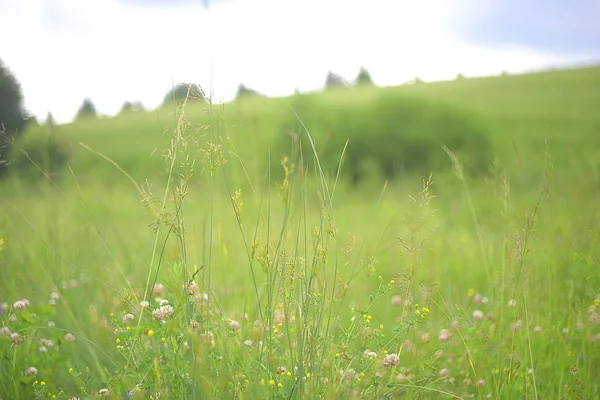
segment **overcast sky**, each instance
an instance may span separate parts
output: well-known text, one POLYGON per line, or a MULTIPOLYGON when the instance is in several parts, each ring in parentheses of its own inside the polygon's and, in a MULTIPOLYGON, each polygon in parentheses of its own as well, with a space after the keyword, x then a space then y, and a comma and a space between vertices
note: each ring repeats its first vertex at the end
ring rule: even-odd
POLYGON ((427 81, 453 78, 459 72, 467 76, 491 75, 503 71, 516 72, 600 60, 600 16, 599 0, 560 1, 474 0, 211 0, 207 8, 204 0, 0 0, 0 57, 21 83, 26 108, 42 121, 50 110, 58 122, 70 122, 84 98, 90 97, 101 114, 116 114, 124 101, 141 101, 148 109, 159 105, 167 91, 177 82, 195 82, 211 93, 214 103, 233 99, 240 83, 271 96, 290 95, 297 87, 300 91, 319 90, 329 69, 353 80, 362 64, 380 86, 399 84, 418 76, 427 81))

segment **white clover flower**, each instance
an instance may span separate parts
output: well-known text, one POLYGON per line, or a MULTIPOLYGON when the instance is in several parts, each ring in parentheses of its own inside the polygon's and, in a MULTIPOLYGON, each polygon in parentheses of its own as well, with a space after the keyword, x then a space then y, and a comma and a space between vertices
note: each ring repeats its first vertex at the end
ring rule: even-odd
POLYGON ((24 371, 24 375, 27 376, 34 376, 38 374, 38 370, 34 367, 30 367, 24 371))
POLYGON ((481 320, 483 318, 484 314, 481 310, 475 310, 472 315, 475 320, 481 320))
POLYGON ((152 311, 152 315, 159 320, 164 320, 173 314, 174 310, 172 306, 167 303, 165 304, 161 304, 161 306, 157 308, 152 311))
POLYGON ((399 364, 399 362, 400 358, 399 358, 398 354, 393 353, 385 355, 385 356, 381 364, 385 367, 395 366, 399 364))
POLYGON ((135 318, 133 314, 129 313, 123 315, 122 320, 123 323, 127 323, 135 318))
POLYGON ((25 299, 20 299, 22 300, 18 300, 13 303, 13 309, 16 310, 21 310, 29 306, 30 304, 29 300, 25 299))
POLYGON ((65 341, 69 342, 73 342, 77 339, 76 338, 73 334, 69 333, 66 333, 64 336, 65 341))
POLYGON ((439 341, 443 342, 447 342, 452 336, 452 333, 447 329, 442 329, 440 332, 438 337, 439 341))

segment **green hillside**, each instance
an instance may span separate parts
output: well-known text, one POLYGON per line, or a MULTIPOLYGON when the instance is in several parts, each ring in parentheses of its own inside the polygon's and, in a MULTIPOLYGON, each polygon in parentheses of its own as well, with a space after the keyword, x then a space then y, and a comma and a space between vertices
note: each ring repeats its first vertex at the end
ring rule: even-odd
MULTIPOLYGON (((545 137, 553 154, 557 173, 569 170, 568 175, 598 173, 598 131, 600 127, 600 117, 596 111, 600 100, 600 67, 548 72, 525 75, 467 79, 446 82, 408 85, 381 89, 371 87, 309 95, 317 101, 307 113, 318 113, 325 103, 335 108, 347 103, 360 108, 368 105, 382 95, 390 93, 410 95, 447 103, 475 114, 484 121, 494 147, 494 153, 508 170, 517 174, 513 179, 539 179, 540 168, 545 162, 545 137)), ((138 180, 160 176, 165 171, 161 153, 168 145, 177 118, 172 107, 147 112, 97 120, 80 122, 58 127, 57 132, 68 140, 74 152, 74 170, 88 179, 104 178, 112 181, 114 168, 98 157, 79 146, 80 142, 111 158, 138 180)), ((210 130, 225 138, 228 151, 237 152, 251 172, 251 177, 263 171, 255 161, 265 158, 275 136, 281 134, 281 120, 293 116, 294 98, 248 98, 223 105, 189 105, 185 114, 191 123, 205 125, 196 128, 207 136, 210 130)), ((308 124, 307 128, 314 136, 319 136, 319 127, 308 124)))

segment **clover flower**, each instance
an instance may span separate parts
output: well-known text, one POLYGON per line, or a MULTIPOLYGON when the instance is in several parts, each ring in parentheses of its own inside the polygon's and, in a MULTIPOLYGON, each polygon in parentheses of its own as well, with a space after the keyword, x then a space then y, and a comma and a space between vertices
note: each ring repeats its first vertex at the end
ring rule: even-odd
POLYGON ((447 342, 452 336, 452 333, 447 329, 442 329, 440 332, 438 337, 439 341, 443 342, 447 342))
POLYGON ((172 306, 167 303, 169 302, 165 303, 161 303, 161 305, 157 308, 152 311, 152 315, 159 320, 163 321, 164 320, 173 314, 174 310, 172 306))
POLYGON ((395 366, 399 364, 400 357, 396 354, 394 353, 390 353, 392 354, 387 354, 382 361, 382 365, 385 367, 395 366))

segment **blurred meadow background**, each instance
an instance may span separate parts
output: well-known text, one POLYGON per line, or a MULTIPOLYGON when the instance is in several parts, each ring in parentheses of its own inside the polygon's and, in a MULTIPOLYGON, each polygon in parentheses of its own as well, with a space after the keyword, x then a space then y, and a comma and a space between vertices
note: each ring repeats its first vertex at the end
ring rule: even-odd
POLYGON ((600 11, 592 1, 569 6, 553 1, 517 7, 516 1, 500 0, 486 8, 471 0, 415 5, 388 2, 204 1, 94 1, 84 6, 71 0, 0 1, 0 399, 187 399, 206 398, 593 399, 600 395, 600 308, 600 61, 600 32, 593 21, 600 11), (15 29, 30 29, 30 36, 15 37, 15 29))

